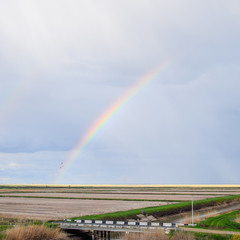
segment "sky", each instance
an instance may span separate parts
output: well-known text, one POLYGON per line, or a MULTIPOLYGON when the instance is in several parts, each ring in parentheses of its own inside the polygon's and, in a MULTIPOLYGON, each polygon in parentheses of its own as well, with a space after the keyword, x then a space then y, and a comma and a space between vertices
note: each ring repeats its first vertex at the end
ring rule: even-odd
POLYGON ((118 0, 114 1, 106 0, 68 0, 36 0, 8 1, 0 0, 0 184, 22 183, 101 184, 240 184, 240 178, 240 124, 240 4, 240 0, 181 0, 118 0), (108 108, 124 95, 128 89, 158 66, 164 66, 160 72, 125 103, 93 137, 76 157, 72 158, 68 167, 64 166, 79 142, 90 128, 108 108))

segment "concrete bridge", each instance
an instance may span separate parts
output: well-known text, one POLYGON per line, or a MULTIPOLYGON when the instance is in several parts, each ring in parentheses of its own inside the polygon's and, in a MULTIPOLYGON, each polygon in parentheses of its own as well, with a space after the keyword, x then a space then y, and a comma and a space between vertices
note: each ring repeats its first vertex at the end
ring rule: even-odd
POLYGON ((162 229, 166 232, 167 232, 172 229, 177 230, 178 226, 182 226, 185 224, 167 223, 152 222, 130 221, 114 221, 92 220, 77 220, 73 221, 70 220, 62 222, 59 223, 60 228, 67 230, 75 230, 86 231, 91 232, 93 240, 97 239, 106 240, 110 239, 110 233, 113 232, 123 232, 127 233, 132 232, 142 232, 148 230, 162 229))

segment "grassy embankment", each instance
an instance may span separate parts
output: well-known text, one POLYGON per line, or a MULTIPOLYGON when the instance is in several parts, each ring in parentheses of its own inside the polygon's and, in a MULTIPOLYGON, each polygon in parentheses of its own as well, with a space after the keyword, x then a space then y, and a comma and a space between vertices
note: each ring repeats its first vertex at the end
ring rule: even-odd
POLYGON ((224 230, 229 231, 240 231, 240 223, 236 222, 235 219, 239 219, 240 215, 240 210, 236 210, 231 212, 219 215, 219 216, 207 218, 206 220, 200 222, 197 226, 197 228, 212 229, 224 230))
MULTIPOLYGON (((107 219, 116 220, 137 219, 137 215, 142 213, 143 209, 147 215, 152 215, 155 217, 160 217, 168 215, 176 214, 188 211, 191 211, 191 201, 187 202, 183 202, 174 204, 160 206, 143 208, 139 209, 135 209, 127 211, 122 211, 110 213, 95 215, 90 215, 74 218, 71 219, 93 219, 91 220, 98 219, 104 220, 107 219)), ((223 197, 211 198, 203 200, 200 200, 194 201, 194 208, 195 210, 200 209, 206 207, 212 207, 217 206, 221 204, 228 203, 238 200, 240 200, 240 195, 235 195, 231 196, 227 196, 223 197)))
POLYGON ((233 239, 233 236, 229 235, 223 235, 215 234, 199 233, 194 233, 195 239, 198 240, 240 240, 238 239, 233 239))

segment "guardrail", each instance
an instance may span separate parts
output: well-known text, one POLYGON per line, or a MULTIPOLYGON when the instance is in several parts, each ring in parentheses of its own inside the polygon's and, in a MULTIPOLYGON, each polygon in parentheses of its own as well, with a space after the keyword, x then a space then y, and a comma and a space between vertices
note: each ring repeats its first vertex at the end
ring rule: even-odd
POLYGON ((147 230, 153 230, 160 229, 164 230, 167 235, 171 230, 181 230, 183 229, 177 227, 192 225, 191 224, 169 223, 150 222, 136 221, 113 221, 105 220, 107 221, 101 220, 76 220, 74 221, 70 219, 65 220, 67 221, 61 222, 57 222, 60 224, 60 228, 64 229, 73 230, 87 231, 91 233, 92 235, 92 239, 110 240, 110 233, 113 232, 126 232, 124 233, 133 232, 143 232, 147 230))
POLYGON ((148 222, 142 221, 120 221, 100 220, 74 220, 68 219, 63 222, 60 222, 60 226, 79 227, 84 227, 88 226, 106 228, 118 228, 122 227, 123 228, 153 228, 151 229, 158 228, 176 228, 180 226, 188 226, 192 224, 171 223, 148 222))

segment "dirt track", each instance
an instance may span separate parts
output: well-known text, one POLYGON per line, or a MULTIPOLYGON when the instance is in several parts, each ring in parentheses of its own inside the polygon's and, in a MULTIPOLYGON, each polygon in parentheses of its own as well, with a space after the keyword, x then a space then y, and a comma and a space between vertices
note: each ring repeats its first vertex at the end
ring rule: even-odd
POLYGON ((219 230, 204 229, 196 228, 186 228, 182 227, 180 228, 187 232, 194 232, 207 233, 214 234, 229 235, 240 234, 240 232, 227 231, 219 230))

